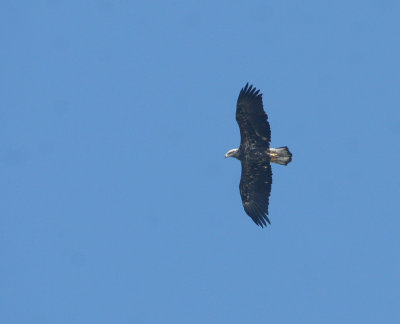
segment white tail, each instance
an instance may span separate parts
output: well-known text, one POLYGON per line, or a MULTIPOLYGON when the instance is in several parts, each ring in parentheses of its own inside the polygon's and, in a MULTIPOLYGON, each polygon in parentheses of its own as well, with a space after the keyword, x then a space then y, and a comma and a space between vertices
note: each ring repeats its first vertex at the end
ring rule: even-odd
POLYGON ((287 146, 284 147, 274 148, 270 148, 269 150, 269 154, 272 162, 283 165, 286 165, 291 162, 292 158, 292 155, 287 146))

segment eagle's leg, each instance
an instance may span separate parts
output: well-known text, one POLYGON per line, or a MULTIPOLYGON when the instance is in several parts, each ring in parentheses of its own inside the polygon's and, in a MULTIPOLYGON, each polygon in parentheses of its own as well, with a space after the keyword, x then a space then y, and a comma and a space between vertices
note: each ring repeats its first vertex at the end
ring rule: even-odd
POLYGON ((278 156, 278 154, 277 153, 269 152, 268 154, 270 158, 270 161, 276 163, 278 156))

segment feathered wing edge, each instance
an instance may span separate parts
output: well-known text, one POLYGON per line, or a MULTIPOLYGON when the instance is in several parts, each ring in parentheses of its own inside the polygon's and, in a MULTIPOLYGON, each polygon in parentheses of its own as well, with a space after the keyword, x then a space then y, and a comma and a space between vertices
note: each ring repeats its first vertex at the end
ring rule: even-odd
POLYGON ((268 217, 268 212, 264 212, 265 207, 263 206, 259 206, 255 204, 249 208, 245 209, 246 213, 250 216, 254 223, 261 227, 267 226, 267 222, 270 226, 271 223, 268 217))
POLYGON ((264 227, 271 223, 268 217, 268 209, 272 183, 272 169, 269 163, 266 165, 262 165, 251 163, 242 162, 242 173, 239 187, 243 206, 245 211, 258 226, 264 227))
POLYGON ((248 83, 241 90, 237 100, 236 119, 240 129, 241 135, 241 143, 255 142, 263 143, 263 145, 269 145, 271 138, 271 132, 268 117, 263 108, 262 93, 253 86, 248 83))

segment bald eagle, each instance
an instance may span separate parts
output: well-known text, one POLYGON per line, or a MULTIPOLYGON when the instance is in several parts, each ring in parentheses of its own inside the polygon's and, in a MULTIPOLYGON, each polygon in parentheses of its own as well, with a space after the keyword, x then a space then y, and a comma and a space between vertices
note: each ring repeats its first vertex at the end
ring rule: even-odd
POLYGON ((268 208, 272 182, 272 173, 270 161, 284 166, 291 162, 292 155, 288 147, 270 148, 271 131, 267 116, 263 108, 262 95, 259 90, 247 83, 244 88, 242 88, 238 97, 236 111, 236 119, 240 129, 241 141, 239 148, 230 150, 225 154, 225 157, 234 157, 241 161, 242 170, 239 188, 243 206, 245 211, 257 225, 262 227, 271 223, 268 217, 268 208))

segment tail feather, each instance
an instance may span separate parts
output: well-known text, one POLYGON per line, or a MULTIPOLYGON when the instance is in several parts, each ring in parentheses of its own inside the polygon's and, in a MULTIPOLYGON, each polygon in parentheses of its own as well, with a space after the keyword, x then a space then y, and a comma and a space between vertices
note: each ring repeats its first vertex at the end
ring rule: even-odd
POLYGON ((276 164, 286 165, 290 163, 292 159, 292 155, 287 146, 283 147, 275 148, 271 148, 270 147, 269 152, 271 158, 271 162, 278 163, 276 164))

